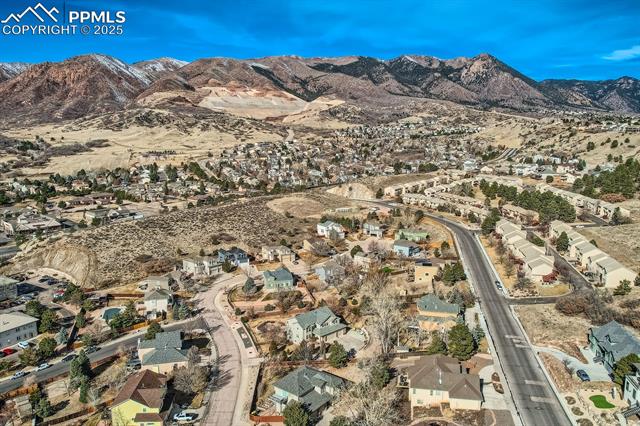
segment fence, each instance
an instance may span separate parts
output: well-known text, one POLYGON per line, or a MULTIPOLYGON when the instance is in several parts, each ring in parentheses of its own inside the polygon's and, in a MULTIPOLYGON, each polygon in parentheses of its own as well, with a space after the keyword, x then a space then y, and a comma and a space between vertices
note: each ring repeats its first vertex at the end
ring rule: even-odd
POLYGON ((284 417, 280 415, 268 415, 262 416, 250 414, 249 418, 252 422, 257 423, 284 423, 284 417))

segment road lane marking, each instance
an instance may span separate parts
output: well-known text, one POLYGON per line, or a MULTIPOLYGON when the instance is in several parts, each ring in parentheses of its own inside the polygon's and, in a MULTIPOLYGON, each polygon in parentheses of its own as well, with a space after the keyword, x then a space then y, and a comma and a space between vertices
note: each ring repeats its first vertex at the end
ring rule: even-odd
POLYGON ((542 381, 530 380, 526 379, 524 380, 525 384, 532 385, 546 386, 546 383, 542 381))
POLYGON ((554 398, 544 397, 532 396, 530 397, 531 401, 541 403, 547 403, 551 404, 555 403, 555 399, 554 398))

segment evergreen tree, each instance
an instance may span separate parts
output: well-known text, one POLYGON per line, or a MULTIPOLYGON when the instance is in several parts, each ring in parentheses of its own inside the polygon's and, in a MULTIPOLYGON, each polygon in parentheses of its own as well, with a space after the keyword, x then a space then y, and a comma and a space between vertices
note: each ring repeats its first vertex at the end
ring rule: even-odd
POLYGON ((447 348, 446 344, 442 338, 440 333, 437 331, 433 331, 431 336, 431 341, 429 345, 426 349, 426 352, 431 355, 438 354, 447 354, 447 348))
POLYGON ((342 368, 346 366, 348 359, 348 355, 343 345, 335 341, 331 346, 329 350, 329 356, 328 360, 330 365, 335 368, 342 368))
POLYGON ((149 325, 145 334, 145 340, 151 340, 155 339, 157 333, 161 333, 164 331, 159 323, 155 322, 154 322, 149 325))
POLYGON ((283 411, 284 423, 285 426, 306 426, 310 425, 310 420, 309 415, 306 411, 301 403, 297 401, 290 401, 287 405, 283 411))
POLYGON ((563 231, 557 239, 556 242, 556 249, 561 252, 564 252, 568 250, 569 246, 569 240, 567 234, 563 231))
POLYGON ((633 372, 633 364, 640 362, 640 356, 637 354, 629 354, 621 359, 615 364, 613 372, 614 382, 622 386, 624 383, 625 376, 633 372))
POLYGON ((449 354, 462 361, 467 360, 475 353, 476 347, 473 336, 466 324, 457 324, 452 327, 448 334, 448 344, 449 354))

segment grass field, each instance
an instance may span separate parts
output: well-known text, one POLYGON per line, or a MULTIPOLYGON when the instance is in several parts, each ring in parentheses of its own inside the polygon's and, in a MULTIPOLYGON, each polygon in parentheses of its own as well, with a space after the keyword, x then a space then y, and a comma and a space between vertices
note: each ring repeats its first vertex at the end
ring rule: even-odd
POLYGON ((596 408, 603 409, 608 409, 615 408, 615 405, 612 404, 608 402, 605 396, 601 395, 594 395, 588 398, 592 401, 596 408))

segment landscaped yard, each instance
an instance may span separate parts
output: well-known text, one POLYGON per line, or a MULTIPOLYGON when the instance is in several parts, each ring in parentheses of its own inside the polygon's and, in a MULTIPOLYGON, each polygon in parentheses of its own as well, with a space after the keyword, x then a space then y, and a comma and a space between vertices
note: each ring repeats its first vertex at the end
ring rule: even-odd
POLYGON ((603 409, 608 409, 615 408, 615 405, 614 405, 607 401, 606 397, 603 395, 594 395, 588 398, 592 401, 596 408, 603 409))

